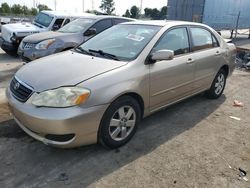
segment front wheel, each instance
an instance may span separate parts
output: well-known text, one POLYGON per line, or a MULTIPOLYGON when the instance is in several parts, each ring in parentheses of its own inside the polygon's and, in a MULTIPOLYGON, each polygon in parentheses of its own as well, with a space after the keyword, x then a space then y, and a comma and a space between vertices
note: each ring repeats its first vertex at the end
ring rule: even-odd
POLYGON ((13 57, 18 57, 17 51, 15 50, 4 50, 6 54, 7 54, 13 57))
POLYGON ((210 88, 206 93, 207 98, 211 99, 215 99, 219 98, 222 94, 224 90, 226 83, 227 74, 226 74, 225 70, 221 69, 217 74, 210 88))
POLYGON ((100 143, 109 148, 114 149, 112 148, 117 148, 125 144, 132 138, 136 131, 139 122, 141 118, 141 110, 139 105, 137 101, 133 98, 129 96, 125 96, 118 99, 111 104, 105 113, 102 119, 99 130, 99 139, 100 143))

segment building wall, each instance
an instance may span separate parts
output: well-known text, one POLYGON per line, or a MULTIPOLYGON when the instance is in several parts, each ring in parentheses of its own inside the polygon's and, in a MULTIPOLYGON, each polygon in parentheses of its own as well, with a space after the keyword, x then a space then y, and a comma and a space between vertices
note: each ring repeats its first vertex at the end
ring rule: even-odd
POLYGON ((235 29, 238 15, 240 11, 239 24, 238 28, 243 29, 250 28, 250 0, 168 0, 168 12, 167 19, 172 20, 182 20, 187 21, 200 22, 208 25, 218 30, 225 29, 235 29))
POLYGON ((250 28, 250 0, 206 0, 204 10, 203 19, 203 23, 209 25, 214 28, 219 29, 235 29, 239 13, 240 11, 239 23, 238 28, 243 29, 245 29, 250 28))
POLYGON ((167 19, 172 20, 180 20, 189 21, 200 22, 202 21, 202 17, 204 6, 205 0, 168 0, 168 14, 167 19))

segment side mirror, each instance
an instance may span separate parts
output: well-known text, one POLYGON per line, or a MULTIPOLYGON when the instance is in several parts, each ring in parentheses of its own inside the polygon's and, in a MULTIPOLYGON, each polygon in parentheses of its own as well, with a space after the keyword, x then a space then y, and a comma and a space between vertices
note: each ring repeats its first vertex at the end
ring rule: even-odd
POLYGON ((84 34, 84 36, 92 36, 96 34, 97 32, 95 28, 91 28, 87 30, 84 34))
POLYGON ((169 60, 175 59, 174 58, 174 51, 170 50, 160 50, 158 51, 157 51, 150 55, 148 59, 145 63, 146 64, 152 64, 158 61, 169 60))
POLYGON ((161 50, 157 51, 150 56, 150 60, 153 64, 154 63, 158 61, 167 60, 172 60, 174 57, 174 51, 170 50, 161 50))

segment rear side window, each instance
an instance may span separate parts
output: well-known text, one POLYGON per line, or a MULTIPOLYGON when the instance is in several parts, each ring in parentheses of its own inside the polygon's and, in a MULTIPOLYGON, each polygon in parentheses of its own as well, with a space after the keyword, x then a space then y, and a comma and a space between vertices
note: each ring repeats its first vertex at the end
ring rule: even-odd
POLYGON ((213 47, 219 47, 219 43, 218 40, 213 36, 215 35, 212 35, 213 45, 213 47))
POLYGON ((173 29, 164 34, 156 46, 155 46, 153 51, 164 50, 173 50, 175 55, 179 55, 188 53, 189 51, 189 42, 188 38, 187 29, 185 28, 175 28, 177 29, 173 29))
POLYGON ((127 22, 131 21, 130 20, 122 19, 113 19, 113 24, 116 25, 120 23, 127 22))
POLYGON ((213 41, 211 32, 208 31, 208 30, 201 28, 190 28, 191 35, 193 43, 193 51, 197 51, 206 49, 213 48, 215 44, 214 43, 213 41))
POLYGON ((68 17, 63 23, 62 27, 63 26, 64 26, 68 24, 69 22, 70 24, 70 19, 68 17))
POLYGON ((103 31, 103 30, 107 30, 106 29, 111 27, 112 25, 112 20, 110 19, 104 19, 106 20, 102 20, 93 25, 94 26, 91 28, 95 28, 98 34, 99 33, 103 31))

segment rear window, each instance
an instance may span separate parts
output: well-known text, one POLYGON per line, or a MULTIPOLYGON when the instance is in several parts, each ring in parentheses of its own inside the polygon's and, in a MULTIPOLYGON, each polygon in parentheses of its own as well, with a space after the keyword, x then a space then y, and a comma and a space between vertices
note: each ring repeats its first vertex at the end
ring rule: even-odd
POLYGON ((213 48, 213 41, 211 32, 208 31, 208 30, 201 28, 190 28, 193 44, 193 50, 196 51, 202 50, 210 48, 213 48))

